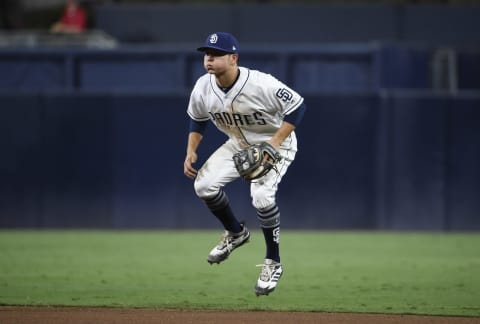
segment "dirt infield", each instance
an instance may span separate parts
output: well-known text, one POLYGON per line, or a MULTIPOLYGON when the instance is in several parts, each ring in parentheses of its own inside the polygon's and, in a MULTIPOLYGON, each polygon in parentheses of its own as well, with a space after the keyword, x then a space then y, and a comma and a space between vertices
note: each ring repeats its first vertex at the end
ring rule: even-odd
POLYGON ((2 306, 0 310, 0 324, 35 324, 39 323, 46 324, 68 323, 73 324, 85 323, 120 324, 126 323, 133 324, 137 323, 148 324, 152 323, 187 324, 205 324, 226 323, 233 324, 248 323, 263 324, 294 323, 311 324, 309 323, 342 324, 401 324, 405 323, 414 324, 426 323, 443 324, 480 324, 480 318, 452 317, 430 316, 400 315, 355 314, 337 313, 274 312, 266 312, 262 311, 254 312, 199 311, 164 310, 160 309, 95 308, 73 307, 24 307, 2 306))

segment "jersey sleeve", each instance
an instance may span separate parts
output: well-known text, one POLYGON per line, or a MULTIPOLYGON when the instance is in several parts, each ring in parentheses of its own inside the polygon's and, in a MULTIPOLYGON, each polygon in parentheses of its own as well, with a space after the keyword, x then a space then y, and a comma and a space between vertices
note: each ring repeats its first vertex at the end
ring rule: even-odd
POLYGON ((297 109, 301 106, 304 100, 302 96, 279 80, 269 74, 265 83, 267 86, 265 90, 266 91, 265 95, 272 106, 277 108, 279 112, 282 116, 288 115, 297 109))
POLYGON ((191 93, 187 110, 189 117, 195 121, 200 122, 206 121, 210 119, 204 100, 205 98, 203 93, 201 84, 202 83, 200 78, 195 85, 191 93))

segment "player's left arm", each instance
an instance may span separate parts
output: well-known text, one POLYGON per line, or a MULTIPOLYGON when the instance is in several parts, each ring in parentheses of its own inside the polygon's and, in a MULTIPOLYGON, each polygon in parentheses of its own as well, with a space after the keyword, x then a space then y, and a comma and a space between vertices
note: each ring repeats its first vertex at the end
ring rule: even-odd
POLYGON ((279 150, 281 144, 295 129, 300 123, 306 110, 306 106, 304 102, 298 108, 291 113, 285 117, 280 127, 268 142, 277 150, 279 150))
POLYGON ((296 126, 288 122, 284 121, 283 121, 280 127, 268 142, 278 151, 282 142, 292 133, 296 126))

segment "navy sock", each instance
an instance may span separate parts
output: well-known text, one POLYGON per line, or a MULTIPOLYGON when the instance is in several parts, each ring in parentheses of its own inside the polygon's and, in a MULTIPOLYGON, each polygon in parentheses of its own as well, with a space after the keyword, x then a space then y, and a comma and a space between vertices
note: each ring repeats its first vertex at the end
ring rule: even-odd
POLYGON ((280 227, 276 227, 274 228, 262 228, 262 230, 264 235, 266 246, 266 257, 267 259, 271 259, 277 262, 280 262, 279 247, 279 233, 280 227))
POLYGON ((221 222, 225 229, 231 232, 236 233, 241 232, 243 228, 239 222, 234 215, 230 207, 228 197, 222 189, 216 196, 210 199, 205 199, 205 202, 211 211, 217 218, 221 222))
POLYGON ((277 205, 275 205, 265 209, 257 210, 257 215, 264 235, 266 246, 266 258, 271 259, 277 262, 280 262, 279 246, 280 230, 280 213, 277 205))

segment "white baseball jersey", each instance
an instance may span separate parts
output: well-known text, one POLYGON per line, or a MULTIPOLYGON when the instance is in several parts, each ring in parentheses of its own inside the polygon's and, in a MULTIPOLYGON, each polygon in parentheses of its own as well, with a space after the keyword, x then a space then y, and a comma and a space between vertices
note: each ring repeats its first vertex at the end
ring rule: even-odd
MULTIPOLYGON (((239 78, 231 89, 226 94, 218 87, 214 75, 206 74, 198 79, 192 91, 187 111, 188 115, 195 121, 205 121, 211 119, 218 129, 225 133, 238 148, 244 148, 251 144, 267 141, 271 138, 281 125, 284 117, 297 109, 302 103, 304 99, 297 93, 271 75, 239 66, 240 72, 239 78)), ((296 137, 293 131, 288 138, 282 143, 281 148, 295 152, 297 148, 296 137)))

